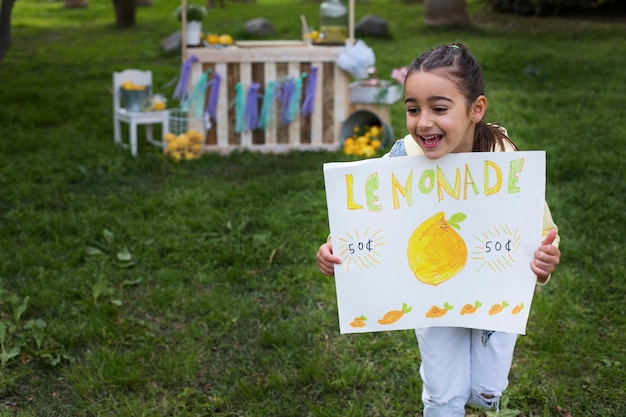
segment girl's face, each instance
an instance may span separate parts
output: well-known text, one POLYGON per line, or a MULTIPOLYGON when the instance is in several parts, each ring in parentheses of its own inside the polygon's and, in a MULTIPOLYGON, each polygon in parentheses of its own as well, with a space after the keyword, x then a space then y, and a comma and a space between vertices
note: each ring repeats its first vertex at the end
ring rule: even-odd
POLYGON ((406 125, 411 135, 429 159, 438 159, 449 153, 472 152, 476 122, 481 121, 486 109, 486 98, 482 95, 468 106, 466 98, 452 81, 434 72, 427 72, 419 71, 411 74, 406 78, 405 89, 406 125))

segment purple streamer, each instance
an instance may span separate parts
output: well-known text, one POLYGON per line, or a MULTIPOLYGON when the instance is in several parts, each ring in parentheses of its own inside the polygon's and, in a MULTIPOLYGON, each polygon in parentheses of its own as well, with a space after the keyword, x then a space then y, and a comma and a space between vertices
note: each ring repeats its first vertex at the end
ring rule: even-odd
POLYGON ((221 80, 222 77, 216 71, 213 76, 211 91, 209 96, 206 111, 207 115, 208 114, 215 120, 217 120, 217 105, 221 80))
POLYGON ((189 80, 191 75, 191 71, 193 63, 200 61, 195 55, 191 55, 181 66, 181 72, 178 84, 172 97, 183 101, 187 98, 188 94, 188 90, 189 80))
POLYGON ((257 83, 252 82, 249 88, 246 103, 246 125, 249 130, 254 130, 257 126, 259 117, 258 110, 258 92, 260 85, 257 83))
POLYGON ((306 87, 305 96, 301 109, 301 114, 304 116, 310 115, 314 109, 315 96, 316 92, 318 67, 311 67, 310 72, 307 79, 307 83, 306 87))
POLYGON ((291 122, 290 113, 290 104, 292 99, 295 86, 294 85, 294 80, 291 78, 284 83, 282 87, 281 102, 281 120, 283 125, 287 125, 291 122))

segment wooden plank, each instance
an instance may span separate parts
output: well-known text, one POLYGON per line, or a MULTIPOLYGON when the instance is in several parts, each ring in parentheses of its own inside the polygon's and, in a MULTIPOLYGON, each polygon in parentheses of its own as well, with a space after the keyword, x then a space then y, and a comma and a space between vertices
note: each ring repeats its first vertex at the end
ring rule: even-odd
POLYGON ((215 65, 215 71, 220 74, 221 80, 218 99, 217 118, 215 131, 216 129, 217 142, 220 147, 227 146, 229 136, 228 129, 229 131, 228 96, 227 73, 228 69, 227 64, 221 63, 215 65))
POLYGON ((271 47, 269 48, 296 47, 304 47, 308 45, 305 41, 284 40, 272 41, 265 40, 261 40, 257 41, 253 40, 251 41, 235 41, 234 46, 241 48, 256 48, 254 49, 271 47))
POLYGON ((323 63, 318 61, 313 63, 312 65, 318 67, 317 81, 313 113, 311 119, 311 143, 315 145, 322 144, 323 142, 323 95, 324 67, 323 63))
POLYGON ((334 70, 335 64, 330 62, 324 62, 323 65, 322 94, 320 98, 323 104, 322 127, 323 143, 335 143, 335 129, 334 125, 335 121, 335 101, 334 97, 335 93, 335 74, 334 70))
POLYGON ((236 110, 235 106, 231 106, 230 104, 235 102, 236 98, 236 86, 240 80, 240 67, 239 63, 228 63, 227 68, 226 84, 228 95, 228 99, 226 103, 228 115, 228 143, 232 145, 240 145, 240 135, 237 134, 235 130, 236 120, 236 110))
MULTIPOLYGON (((301 144, 311 144, 311 114, 304 116, 301 111, 299 112, 300 130, 299 135, 301 144)), ((302 106, 306 97, 306 89, 310 78, 311 66, 311 62, 304 62, 300 64, 300 73, 305 73, 308 75, 303 80, 302 92, 302 96, 300 102, 300 111, 302 108, 302 106)))
MULTIPOLYGON (((300 143, 300 118, 296 114, 291 121, 288 126, 288 131, 289 143, 295 147, 297 147, 300 143)), ((301 76, 300 66, 300 62, 292 62, 288 64, 289 68, 288 70, 289 74, 289 77, 293 80, 294 84, 298 81, 301 76)), ((293 96, 292 99, 296 99, 293 96)), ((295 88, 294 91, 295 94, 295 88)))
MULTIPOLYGON (((289 126, 284 124, 281 117, 282 111, 282 99, 278 99, 280 100, 275 100, 276 130, 276 144, 282 144, 289 143, 289 126)), ((276 64, 276 81, 285 81, 289 74, 289 66, 287 62, 281 62, 276 64)))
MULTIPOLYGON (((217 120, 210 118, 211 126, 206 132, 205 137, 205 145, 217 145, 217 130, 216 128, 217 120)), ((216 68, 215 70, 216 65, 212 63, 203 63, 203 71, 211 71, 209 75, 209 80, 214 80, 216 68)), ((209 95, 213 86, 211 86, 207 92, 206 97, 205 110, 208 103, 209 95)))
POLYGON ((349 87, 348 78, 343 71, 336 65, 334 65, 334 92, 333 97, 335 101, 334 106, 334 116, 335 114, 334 126, 333 143, 340 144, 342 140, 341 135, 341 127, 344 120, 349 116, 348 112, 350 103, 349 96, 349 87))
POLYGON ((240 48, 236 46, 230 46, 222 49, 204 48, 193 48, 193 53, 201 62, 225 63, 240 62, 293 62, 322 61, 335 62, 340 53, 345 48, 334 46, 315 46, 308 46, 278 47, 240 48))
MULTIPOLYGON (((240 81, 242 89, 244 104, 245 105, 247 98, 248 91, 252 80, 252 63, 239 63, 240 73, 240 81)), ((242 129, 240 133, 238 133, 240 136, 240 145, 244 148, 249 147, 252 143, 252 131, 247 128, 245 121, 245 112, 242 121, 241 120, 242 129)))
MULTIPOLYGON (((259 97, 265 92, 266 85, 265 87, 264 68, 264 64, 258 62, 252 64, 252 81, 259 84, 259 97)), ((265 131, 255 128, 252 133, 252 144, 265 144, 265 131)), ((261 112, 262 102, 261 97, 257 101, 257 106, 259 110, 259 117, 261 112)))
MULTIPOLYGON (((273 107, 270 112, 269 120, 265 130, 265 145, 271 146, 277 143, 277 134, 276 127, 278 126, 276 114, 275 107, 273 107)), ((276 64, 274 63, 264 63, 264 70, 266 83, 265 88, 267 88, 268 83, 271 81, 275 83, 277 77, 276 64)), ((276 101, 272 99, 273 106, 276 106, 276 101)), ((274 89, 274 94, 276 90, 274 89)))

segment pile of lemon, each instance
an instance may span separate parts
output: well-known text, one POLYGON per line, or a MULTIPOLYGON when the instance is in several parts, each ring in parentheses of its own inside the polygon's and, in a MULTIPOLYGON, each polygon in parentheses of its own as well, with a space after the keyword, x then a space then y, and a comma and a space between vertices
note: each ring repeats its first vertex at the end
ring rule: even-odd
POLYGON ((382 141, 383 127, 375 125, 373 126, 367 126, 363 127, 355 126, 353 130, 353 135, 346 138, 343 145, 343 154, 348 155, 359 156, 368 158, 375 156, 382 146, 382 141))
POLYGON ((200 132, 193 130, 177 135, 171 132, 164 135, 165 144, 164 153, 176 161, 182 160, 189 160, 197 158, 201 156, 203 147, 203 136, 200 132))
POLYGON ((134 83, 130 81, 124 81, 121 86, 124 90, 138 91, 142 91, 146 89, 146 85, 139 85, 134 83))
POLYGON ((233 44, 234 40, 232 36, 228 34, 224 34, 220 35, 214 33, 210 33, 205 38, 207 43, 211 45, 221 45, 228 46, 233 44))

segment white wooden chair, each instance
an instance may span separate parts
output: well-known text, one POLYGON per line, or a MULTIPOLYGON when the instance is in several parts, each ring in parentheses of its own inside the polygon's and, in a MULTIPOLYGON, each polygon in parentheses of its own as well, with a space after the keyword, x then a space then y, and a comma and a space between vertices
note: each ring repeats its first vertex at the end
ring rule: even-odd
POLYGON ((153 136, 153 124, 161 124, 161 137, 168 132, 169 126, 169 113, 167 110, 146 112, 140 111, 128 111, 123 106, 121 98, 121 86, 125 81, 129 81, 135 84, 148 86, 152 92, 152 72, 133 69, 129 69, 119 72, 114 72, 113 77, 113 101, 114 123, 114 142, 126 148, 130 147, 132 156, 136 158, 137 152, 137 125, 146 125, 146 139, 149 143, 163 148, 163 141, 155 140, 153 136), (129 126, 129 143, 123 143, 121 135, 121 123, 127 123, 129 126))

